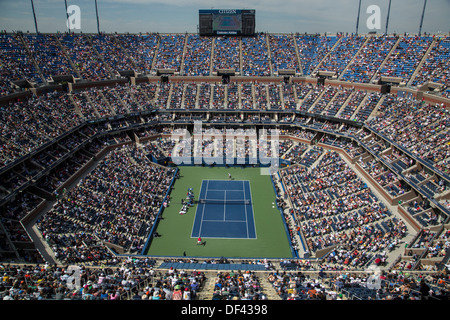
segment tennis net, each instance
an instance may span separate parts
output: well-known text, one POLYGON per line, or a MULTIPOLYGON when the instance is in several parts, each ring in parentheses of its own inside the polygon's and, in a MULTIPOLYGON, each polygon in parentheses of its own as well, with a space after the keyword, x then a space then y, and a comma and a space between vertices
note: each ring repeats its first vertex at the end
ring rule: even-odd
POLYGON ((251 203, 250 200, 238 199, 240 200, 234 200, 216 199, 200 199, 199 198, 198 203, 205 204, 215 204, 234 205, 247 205, 251 203))

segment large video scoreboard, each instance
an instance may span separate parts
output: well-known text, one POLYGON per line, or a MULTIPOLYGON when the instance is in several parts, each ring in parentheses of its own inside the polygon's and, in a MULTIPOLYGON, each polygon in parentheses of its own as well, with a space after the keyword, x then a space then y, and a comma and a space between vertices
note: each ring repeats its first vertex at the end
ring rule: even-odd
POLYGON ((255 32, 255 10, 247 9, 242 10, 232 9, 216 9, 212 10, 199 10, 199 34, 202 36, 214 36, 231 35, 254 36, 255 32))

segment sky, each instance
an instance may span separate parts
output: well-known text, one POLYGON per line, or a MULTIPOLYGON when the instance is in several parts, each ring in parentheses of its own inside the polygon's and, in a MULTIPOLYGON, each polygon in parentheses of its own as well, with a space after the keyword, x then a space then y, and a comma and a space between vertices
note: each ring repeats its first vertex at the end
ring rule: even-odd
MULTIPOLYGON (((100 31, 110 33, 116 32, 121 33, 157 32, 162 33, 198 33, 198 9, 256 9, 256 31, 274 33, 332 33, 341 32, 356 33, 359 0, 226 0, 97 0, 100 31)), ((0 30, 12 31, 35 32, 35 26, 32 8, 33 2, 39 32, 46 33, 67 32, 65 0, 0 0, 0 30)), ((361 5, 358 33, 362 34, 374 31, 384 34, 389 3, 391 1, 391 7, 388 28, 388 33, 418 33, 425 0, 362 0, 361 5), (366 11, 376 5, 380 11, 366 11), (379 21, 379 25, 373 24, 379 21)), ((421 33, 450 33, 450 0, 427 0, 421 33)), ((97 33, 97 24, 94 0, 66 0, 68 6, 75 5, 80 8, 80 29, 72 29, 76 32, 97 33)))

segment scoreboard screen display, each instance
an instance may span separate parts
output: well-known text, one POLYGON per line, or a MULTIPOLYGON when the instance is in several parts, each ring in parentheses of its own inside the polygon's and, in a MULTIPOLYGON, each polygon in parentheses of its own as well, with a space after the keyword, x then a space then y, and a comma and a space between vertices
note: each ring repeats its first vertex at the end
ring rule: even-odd
POLYGON ((213 30, 215 30, 217 34, 218 33, 228 33, 230 30, 232 33, 241 32, 242 30, 241 15, 238 13, 235 14, 219 14, 213 15, 213 30))
POLYGON ((207 36, 236 35, 253 36, 255 32, 255 10, 220 9, 215 10, 199 10, 199 31, 200 35, 207 36))

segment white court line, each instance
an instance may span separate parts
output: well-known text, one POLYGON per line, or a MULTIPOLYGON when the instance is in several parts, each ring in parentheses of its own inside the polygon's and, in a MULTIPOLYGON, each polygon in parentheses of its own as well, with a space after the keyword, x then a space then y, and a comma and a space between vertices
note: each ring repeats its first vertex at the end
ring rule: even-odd
MULTIPOLYGON (((245 223, 248 221, 244 220, 226 220, 226 222, 234 222, 245 223)), ((207 219, 203 220, 203 221, 208 222, 218 222, 222 223, 222 221, 218 220, 205 220, 207 219)))
MULTIPOLYGON (((228 189, 225 191, 244 191, 241 189, 228 189)), ((209 189, 209 191, 224 191, 224 189, 209 189)))
MULTIPOLYGON (((247 238, 249 238, 249 229, 248 220, 247 209, 247 205, 244 204, 245 212, 246 229, 247 231, 247 238)), ((244 202, 246 202, 245 189, 245 185, 244 181, 242 181, 243 187, 244 202)))
MULTIPOLYGON (((206 206, 204 205, 202 209, 202 213, 200 225, 199 230, 199 235, 197 236, 201 237, 201 233, 203 222, 204 211, 206 206)), ((207 184, 205 192, 205 198, 207 195, 209 180, 207 180, 207 184)), ((203 185, 203 182, 202 183, 203 185)))
POLYGON ((227 190, 224 190, 224 205, 223 203, 224 208, 224 212, 223 221, 226 221, 226 194, 227 190))
MULTIPOLYGON (((231 237, 218 237, 210 236, 207 238, 224 239, 249 239, 249 226, 247 205, 251 204, 252 208, 253 220, 255 231, 254 229, 255 234, 255 238, 250 239, 257 239, 256 232, 256 224, 255 220, 253 207, 253 203, 250 203, 250 200, 247 200, 245 194, 245 182, 248 183, 250 195, 251 195, 251 189, 249 180, 237 180, 242 182, 243 186, 243 189, 233 189, 229 190, 217 189, 209 189, 209 181, 229 181, 227 180, 206 180, 207 182, 205 192, 205 198, 206 200, 208 191, 225 191, 224 208, 224 220, 222 220, 226 222, 241 223, 245 223, 247 228, 247 236, 245 237, 229 238, 231 237), (226 191, 238 191, 244 193, 244 198, 245 216, 246 220, 225 220, 226 195, 226 191), (249 203, 245 204, 246 201, 249 201, 249 203)), ((222 222, 219 220, 209 220, 203 218, 205 210, 206 204, 204 204, 202 211, 201 219, 198 236, 201 236, 201 232, 203 223, 203 221, 208 222, 222 222)), ((202 186, 204 181, 202 180, 202 186)), ((220 198, 216 200, 221 200, 220 198)), ((240 200, 235 200, 238 201, 240 200)))
MULTIPOLYGON (((253 219, 254 229, 253 227, 255 234, 255 238, 253 239, 257 239, 258 238, 257 235, 256 221, 255 216, 255 211, 253 205, 253 201, 251 201, 252 211, 253 219)), ((245 180, 248 181, 249 190, 250 196, 252 195, 251 190, 250 182, 249 180, 245 180)), ((245 189, 244 192, 245 194, 245 189)))
MULTIPOLYGON (((246 202, 242 202, 245 200, 241 199, 234 199, 226 201, 223 199, 200 199, 205 202, 203 203, 210 204, 221 204, 225 203, 225 202, 229 204, 232 203, 238 203, 243 204, 246 202)), ((246 200, 244 201, 249 201, 245 204, 250 204, 250 201, 248 200, 246 200)), ((223 189, 222 191, 224 191, 223 189)))

